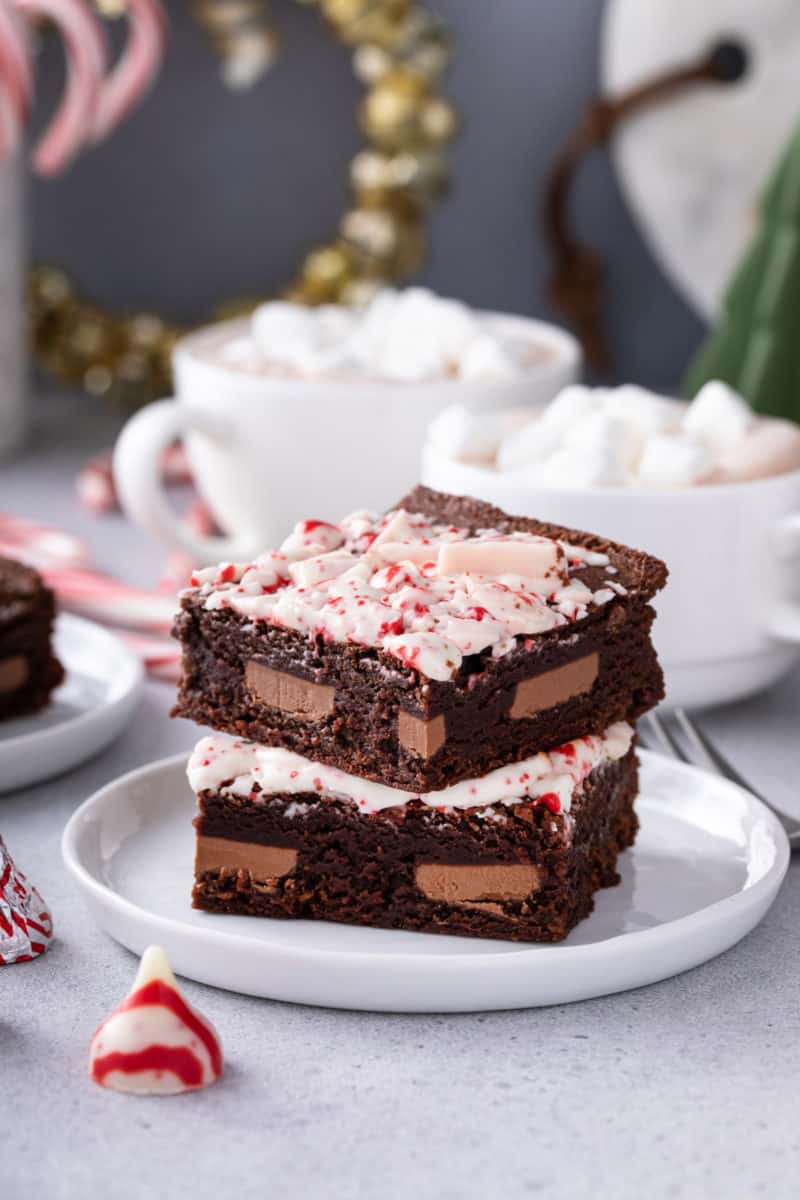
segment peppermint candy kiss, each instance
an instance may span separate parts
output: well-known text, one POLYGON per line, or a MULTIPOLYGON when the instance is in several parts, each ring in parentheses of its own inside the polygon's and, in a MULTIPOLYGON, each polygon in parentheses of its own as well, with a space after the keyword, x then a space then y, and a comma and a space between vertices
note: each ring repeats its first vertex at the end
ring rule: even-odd
POLYGON ((52 937, 52 919, 41 896, 16 867, 1 836, 0 839, 0 965, 9 965, 30 960, 43 953, 47 949, 52 937))
POLYGON ((207 1086, 220 1078, 223 1070, 222 1048, 214 1027, 187 1003, 180 993, 165 952, 153 945, 145 951, 131 992, 115 1011, 100 1025, 92 1040, 89 1057, 89 1074, 96 1083, 116 1091, 134 1094, 174 1094, 207 1086))

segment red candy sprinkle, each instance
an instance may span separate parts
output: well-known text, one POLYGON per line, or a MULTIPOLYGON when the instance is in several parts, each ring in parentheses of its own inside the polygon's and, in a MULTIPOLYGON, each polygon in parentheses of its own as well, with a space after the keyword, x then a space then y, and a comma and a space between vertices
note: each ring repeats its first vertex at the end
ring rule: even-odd
POLYGON ((537 802, 545 806, 554 814, 558 814, 561 809, 561 804, 559 796, 554 792, 548 792, 537 798, 537 802))
POLYGON ((337 529, 338 528, 327 521, 310 519, 302 522, 300 527, 300 531, 305 534, 310 533, 319 528, 337 529))

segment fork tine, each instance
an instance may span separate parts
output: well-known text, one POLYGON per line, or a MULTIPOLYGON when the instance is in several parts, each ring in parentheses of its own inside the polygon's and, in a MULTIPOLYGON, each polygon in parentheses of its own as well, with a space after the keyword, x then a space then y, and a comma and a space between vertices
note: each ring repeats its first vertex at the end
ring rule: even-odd
POLYGON ((668 756, 674 757, 683 762, 688 762, 687 757, 682 748, 668 729, 666 725, 654 710, 648 714, 647 719, 658 741, 668 756))
POLYGON ((690 719, 683 708, 675 708, 674 716, 687 740, 694 750, 711 769, 727 778, 763 800, 762 796, 755 790, 750 782, 743 777, 729 760, 725 757, 690 719))

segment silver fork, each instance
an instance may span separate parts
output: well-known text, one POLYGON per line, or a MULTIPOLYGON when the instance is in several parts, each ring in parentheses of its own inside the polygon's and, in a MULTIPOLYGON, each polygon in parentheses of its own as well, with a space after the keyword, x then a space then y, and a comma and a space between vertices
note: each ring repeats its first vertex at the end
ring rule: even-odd
POLYGON ((800 822, 786 815, 754 788, 689 718, 681 707, 671 711, 674 722, 682 735, 689 752, 671 729, 669 723, 656 712, 650 712, 646 718, 648 728, 645 732, 644 744, 651 748, 660 747, 666 754, 686 763, 697 766, 724 777, 747 790, 760 799, 773 813, 785 829, 792 851, 800 850, 800 822))

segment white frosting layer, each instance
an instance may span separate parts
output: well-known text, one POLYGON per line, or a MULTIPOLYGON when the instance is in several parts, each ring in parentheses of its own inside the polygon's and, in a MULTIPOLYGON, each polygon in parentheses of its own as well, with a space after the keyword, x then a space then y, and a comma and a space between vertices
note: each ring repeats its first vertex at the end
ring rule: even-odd
POLYGON ((536 485, 556 487, 633 486, 671 488, 714 483, 745 481, 800 468, 800 427, 773 418, 757 418, 745 400, 720 380, 707 383, 689 405, 630 384, 610 389, 572 385, 562 391, 542 412, 522 427, 516 422, 517 412, 462 415, 461 406, 454 406, 429 427, 429 442, 442 454, 457 461, 493 461, 499 471, 535 480, 536 485), (509 430, 497 438, 505 417, 509 430), (485 450, 479 457, 472 451, 475 445, 485 450))
POLYGON ((488 382, 522 377, 536 363, 536 345, 531 341, 499 335, 494 324, 459 301, 439 297, 427 289, 415 287, 400 291, 381 289, 362 310, 329 305, 314 308, 278 300, 261 305, 253 314, 250 336, 230 344, 224 352, 227 362, 251 371, 275 368, 306 376, 345 375, 415 382, 446 377, 488 382))
POLYGON ((456 674, 464 657, 490 648, 496 658, 514 649, 517 639, 583 619, 591 609, 625 593, 605 555, 530 534, 483 530, 471 538, 466 531, 433 522, 423 515, 400 510, 378 518, 356 512, 337 525, 316 521, 301 522, 277 551, 269 551, 250 564, 226 564, 196 572, 191 582, 204 596, 208 610, 230 608, 244 616, 336 642, 349 642, 382 650, 431 679, 448 680, 456 674), (587 564, 608 568, 601 587, 592 592, 577 574, 587 564))
POLYGON ((205 790, 257 800, 274 795, 317 793, 321 798, 350 800, 366 814, 403 806, 416 799, 435 809, 466 809, 516 805, 523 802, 546 803, 554 812, 569 811, 576 789, 597 766, 624 757, 631 745, 634 733, 630 724, 618 723, 608 728, 603 736, 587 736, 550 751, 498 769, 478 779, 465 780, 444 789, 423 794, 398 789, 360 778, 282 749, 215 736, 204 737, 192 752, 187 770, 190 785, 197 795, 205 790))

